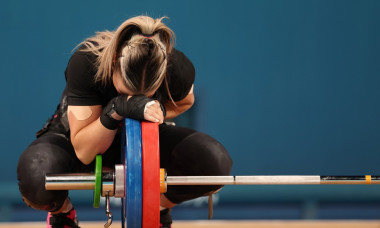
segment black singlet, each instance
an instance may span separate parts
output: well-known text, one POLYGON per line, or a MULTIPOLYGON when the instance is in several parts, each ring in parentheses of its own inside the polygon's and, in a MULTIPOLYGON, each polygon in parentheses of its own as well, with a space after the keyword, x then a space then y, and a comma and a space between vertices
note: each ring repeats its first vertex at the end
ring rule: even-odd
MULTIPOLYGON (((43 129, 36 133, 38 137, 44 133, 50 131, 65 135, 69 140, 70 134, 67 116, 67 105, 83 106, 102 105, 103 107, 113 98, 118 94, 112 82, 105 85, 100 82, 95 82, 94 78, 97 70, 95 63, 96 57, 93 53, 80 51, 80 48, 71 57, 65 72, 66 86, 60 102, 54 115, 48 120, 43 129)), ((195 70, 193 65, 189 59, 180 51, 173 49, 168 59, 167 73, 167 77, 170 93, 174 101, 179 101, 185 98, 189 93, 195 78, 195 70)), ((164 104, 169 98, 164 82, 153 97, 164 104)))

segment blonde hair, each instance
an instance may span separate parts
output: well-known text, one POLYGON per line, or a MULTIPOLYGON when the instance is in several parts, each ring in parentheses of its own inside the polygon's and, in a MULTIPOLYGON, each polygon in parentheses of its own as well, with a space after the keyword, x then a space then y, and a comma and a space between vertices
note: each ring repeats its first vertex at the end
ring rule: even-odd
MULTIPOLYGON (((113 32, 107 31, 101 32, 97 32, 95 36, 87 39, 77 46, 84 45, 83 51, 93 52, 97 57, 96 63, 98 68, 95 77, 95 81, 100 81, 105 84, 111 81, 114 70, 118 71, 123 78, 126 87, 136 94, 145 94, 157 90, 164 80, 168 91, 168 87, 166 76, 166 72, 168 57, 174 45, 175 36, 173 31, 165 25, 162 21, 165 17, 156 19, 146 16, 139 16, 128 19, 123 23, 113 32)), ((171 100, 170 91, 168 93, 171 100)))

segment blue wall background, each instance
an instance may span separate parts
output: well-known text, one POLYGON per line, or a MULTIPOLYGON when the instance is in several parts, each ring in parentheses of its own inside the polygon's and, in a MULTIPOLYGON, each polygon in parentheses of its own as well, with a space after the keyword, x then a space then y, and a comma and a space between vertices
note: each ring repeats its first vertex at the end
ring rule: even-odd
MULTIPOLYGON (((54 111, 64 86, 64 71, 72 50, 77 44, 97 31, 112 30, 129 17, 144 14, 154 17, 169 16, 167 23, 177 34, 177 48, 185 52, 195 65, 197 73, 195 86, 196 106, 180 122, 212 135, 223 143, 230 152, 235 163, 233 175, 291 174, 300 175, 350 175, 379 174, 380 146, 380 63, 380 1, 331 0, 303 0, 207 1, 52 1, 42 0, 37 2, 14 0, 6 0, 0 3, 0 23, 1 37, 0 73, 2 80, 0 90, 1 108, 0 117, 1 125, 0 182, 2 190, 0 209, 10 214, 9 205, 21 203, 17 190, 16 169, 18 158, 22 152, 34 138, 34 134, 54 111)), ((309 199, 331 201, 337 198, 344 202, 353 199, 372 202, 380 201, 380 190, 374 186, 364 187, 275 187, 231 186, 220 193, 220 203, 264 201, 268 199, 280 201, 309 199)), ((379 218, 380 212, 373 216, 379 218)))

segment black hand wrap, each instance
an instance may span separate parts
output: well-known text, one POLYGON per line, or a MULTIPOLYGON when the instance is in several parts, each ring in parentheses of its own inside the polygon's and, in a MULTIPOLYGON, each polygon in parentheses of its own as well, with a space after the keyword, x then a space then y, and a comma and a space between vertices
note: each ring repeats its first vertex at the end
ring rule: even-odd
POLYGON ((111 130, 118 129, 119 123, 123 120, 117 120, 112 117, 112 114, 116 112, 120 116, 127 118, 130 118, 140 120, 144 120, 144 111, 145 105, 149 102, 153 100, 143 95, 139 95, 133 96, 127 100, 128 95, 121 95, 112 99, 103 110, 103 112, 100 118, 102 125, 111 130))

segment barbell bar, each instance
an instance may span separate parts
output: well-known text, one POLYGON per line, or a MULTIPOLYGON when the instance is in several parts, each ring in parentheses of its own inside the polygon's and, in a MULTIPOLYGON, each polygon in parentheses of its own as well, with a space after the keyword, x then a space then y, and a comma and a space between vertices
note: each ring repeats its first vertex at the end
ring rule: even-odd
MULTIPOLYGON (((325 185, 343 185, 366 184, 380 184, 380 176, 362 175, 364 176, 328 176, 308 175, 304 176, 294 175, 264 175, 242 176, 166 176, 166 178, 161 175, 160 179, 164 178, 164 181, 160 183, 160 188, 165 188, 163 185, 325 185)), ((95 190, 95 175, 90 173, 82 173, 80 174, 52 174, 46 175, 46 190, 95 190)), ((102 185, 102 188, 113 189, 115 184, 108 181, 102 185)), ((108 180, 110 175, 114 175, 114 173, 107 172, 102 174, 102 178, 108 180)))

